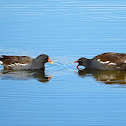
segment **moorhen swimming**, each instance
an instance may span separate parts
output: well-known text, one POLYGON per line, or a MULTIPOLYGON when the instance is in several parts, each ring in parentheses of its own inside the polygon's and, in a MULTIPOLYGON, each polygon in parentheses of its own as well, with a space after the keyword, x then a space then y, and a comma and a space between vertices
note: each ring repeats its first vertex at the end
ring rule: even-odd
POLYGON ((81 65, 86 67, 87 68, 91 69, 104 70, 126 70, 126 54, 122 53, 117 53, 107 52, 109 53, 105 53, 98 55, 91 59, 83 58, 81 58, 74 62, 72 63, 78 63, 77 70, 78 68, 78 66, 81 65))
POLYGON ((4 68, 4 69, 15 70, 33 70, 40 69, 44 70, 45 69, 45 65, 43 65, 47 62, 49 62, 53 64, 53 63, 50 59, 48 55, 44 54, 40 55, 36 58, 34 59, 30 57, 26 56, 11 56, 1 55, 0 58, 0 62, 2 66, 3 64, 4 68))

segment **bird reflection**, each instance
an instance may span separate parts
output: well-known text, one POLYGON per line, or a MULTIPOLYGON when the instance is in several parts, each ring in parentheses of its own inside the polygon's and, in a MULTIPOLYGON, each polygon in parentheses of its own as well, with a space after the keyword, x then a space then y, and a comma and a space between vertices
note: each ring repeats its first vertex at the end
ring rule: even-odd
POLYGON ((98 70, 84 69, 85 70, 80 70, 78 71, 78 75, 82 77, 87 77, 85 76, 92 75, 97 81, 104 82, 106 84, 126 84, 126 71, 104 71, 98 70))
POLYGON ((45 72, 46 71, 40 70, 36 70, 22 71, 12 71, 8 70, 10 71, 6 70, 8 71, 4 70, 1 70, 0 73, 0 78, 2 79, 6 79, 6 80, 10 79, 19 80, 25 80, 33 78, 37 79, 39 82, 47 82, 52 78, 52 74, 51 76, 46 75, 45 72))

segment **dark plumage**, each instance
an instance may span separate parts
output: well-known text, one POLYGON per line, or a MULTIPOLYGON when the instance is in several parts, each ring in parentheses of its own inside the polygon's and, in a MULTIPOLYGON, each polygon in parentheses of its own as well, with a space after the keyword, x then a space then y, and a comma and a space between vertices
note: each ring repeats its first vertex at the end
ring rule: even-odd
POLYGON ((114 53, 108 52, 110 53, 105 53, 98 55, 91 59, 82 58, 78 59, 79 60, 74 62, 74 63, 78 63, 77 69, 79 65, 85 66, 87 68, 91 69, 106 70, 126 70, 126 54, 122 53, 114 53))
POLYGON ((45 67, 44 64, 47 62, 53 63, 49 58, 49 56, 44 54, 43 54, 41 55, 40 55, 36 58, 34 59, 30 57, 26 56, 11 56, 1 55, 0 57, 0 61, 1 65, 5 66, 4 67, 4 69, 17 70, 28 70, 43 69, 44 71, 45 67))
POLYGON ((104 71, 100 70, 88 69, 83 69, 85 70, 80 70, 79 69, 78 74, 80 77, 84 77, 84 78, 88 76, 89 76, 90 73, 90 77, 92 77, 96 79, 96 81, 99 81, 106 84, 126 84, 126 78, 125 80, 126 76, 126 71, 119 71, 115 70, 117 71, 112 70, 111 72, 111 70, 107 71, 106 69, 106 71, 102 70, 104 71))

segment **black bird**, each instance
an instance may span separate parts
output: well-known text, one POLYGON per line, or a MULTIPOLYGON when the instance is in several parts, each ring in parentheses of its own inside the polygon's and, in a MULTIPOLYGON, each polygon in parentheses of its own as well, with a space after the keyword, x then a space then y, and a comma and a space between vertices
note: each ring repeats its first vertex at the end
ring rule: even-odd
POLYGON ((45 69, 45 65, 43 65, 47 62, 49 62, 53 64, 53 63, 50 59, 48 55, 44 54, 40 55, 36 58, 34 59, 30 57, 26 56, 11 56, 1 55, 0 58, 0 62, 2 66, 3 64, 4 68, 4 69, 13 70, 35 70, 40 69, 44 70, 45 69))
POLYGON ((74 62, 72 63, 78 63, 77 70, 79 65, 80 65, 84 66, 89 69, 105 70, 126 70, 126 54, 122 53, 117 53, 107 52, 109 53, 105 53, 98 55, 91 59, 83 58, 81 58, 74 62))

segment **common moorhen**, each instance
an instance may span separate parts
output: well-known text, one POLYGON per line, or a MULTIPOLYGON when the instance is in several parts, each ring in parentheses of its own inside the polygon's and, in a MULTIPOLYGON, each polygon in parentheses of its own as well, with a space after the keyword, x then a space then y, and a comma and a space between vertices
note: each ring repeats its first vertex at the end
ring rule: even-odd
POLYGON ((87 68, 91 69, 106 70, 126 70, 126 54, 122 53, 117 53, 107 52, 109 53, 105 53, 98 55, 91 59, 83 58, 81 58, 74 62, 72 63, 78 63, 77 70, 78 68, 78 66, 81 65, 86 67, 87 68))
POLYGON ((2 66, 3 64, 4 68, 4 69, 17 70, 33 70, 40 69, 44 70, 45 69, 45 65, 43 65, 47 62, 49 62, 53 64, 53 63, 50 59, 48 55, 44 54, 40 55, 36 58, 34 59, 30 57, 26 56, 11 56, 1 55, 0 58, 0 62, 2 66))

